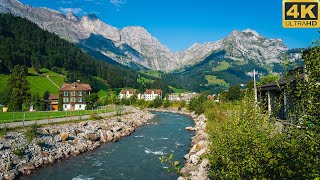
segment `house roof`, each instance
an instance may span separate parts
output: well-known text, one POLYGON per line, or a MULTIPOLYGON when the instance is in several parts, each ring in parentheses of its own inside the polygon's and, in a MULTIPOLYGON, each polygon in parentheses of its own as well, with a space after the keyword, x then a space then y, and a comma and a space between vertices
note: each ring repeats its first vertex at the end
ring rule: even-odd
POLYGON ((125 93, 129 92, 129 94, 136 94, 136 90, 134 89, 131 89, 127 90, 121 90, 120 94, 127 94, 125 93))
POLYGON ((152 92, 153 90, 154 94, 161 94, 162 91, 159 89, 147 89, 145 92, 145 94, 152 94, 152 92))
POLYGON ((57 94, 50 94, 48 98, 48 100, 55 100, 59 99, 59 95, 57 94))
POLYGON ((81 84, 77 82, 73 82, 75 83, 67 84, 69 83, 63 84, 63 85, 61 89, 59 90, 62 91, 74 90, 91 91, 92 89, 89 84, 81 84))
MULTIPOLYGON (((271 82, 260 86, 258 87, 262 89, 263 90, 270 90, 279 89, 278 85, 283 86, 287 84, 289 80, 290 83, 297 79, 296 77, 292 76, 289 78, 282 78, 276 82, 271 82)), ((299 79, 301 79, 305 77, 305 75, 306 74, 303 73, 299 74, 298 80, 299 79)))

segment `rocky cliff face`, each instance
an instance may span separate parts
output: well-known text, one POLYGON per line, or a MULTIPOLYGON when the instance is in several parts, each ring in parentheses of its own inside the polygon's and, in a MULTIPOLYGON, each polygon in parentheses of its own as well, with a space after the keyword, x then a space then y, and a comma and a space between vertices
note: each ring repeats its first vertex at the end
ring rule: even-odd
MULTIPOLYGON (((163 45, 144 28, 136 26, 127 27, 119 29, 107 24, 94 15, 84 16, 80 18, 71 13, 65 15, 57 11, 46 8, 37 8, 22 4, 16 0, 1 0, 0 5, 0 12, 9 13, 26 18, 35 23, 44 29, 54 33, 67 40, 77 43, 83 47, 91 51, 93 56, 97 54, 111 58, 117 62, 127 66, 141 67, 158 70, 169 71, 185 67, 187 65, 193 65, 203 60, 206 56, 211 54, 216 51, 226 51, 225 57, 237 61, 251 61, 260 65, 269 65, 280 62, 280 57, 287 52, 288 49, 280 39, 268 39, 259 35, 258 33, 250 29, 243 31, 233 31, 229 36, 222 40, 215 42, 210 42, 203 44, 195 44, 187 50, 176 53, 171 52, 167 47, 163 45)), ((289 57, 296 58, 300 56, 297 53, 289 57)))

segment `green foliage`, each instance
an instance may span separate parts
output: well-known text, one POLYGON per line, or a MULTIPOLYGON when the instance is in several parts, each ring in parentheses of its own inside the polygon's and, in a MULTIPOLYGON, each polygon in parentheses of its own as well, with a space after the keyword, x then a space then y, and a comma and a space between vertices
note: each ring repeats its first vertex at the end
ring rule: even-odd
POLYGON ((163 102, 163 107, 166 108, 170 107, 172 103, 167 99, 164 101, 163 102))
POLYGON ((35 124, 31 126, 31 127, 27 129, 24 135, 28 142, 30 142, 37 137, 38 133, 37 134, 37 130, 39 127, 39 126, 35 124))
POLYGON ((16 65, 18 66, 15 66, 8 80, 7 85, 5 91, 5 95, 9 96, 8 97, 7 102, 3 103, 8 105, 8 110, 11 111, 21 111, 22 109, 22 105, 27 101, 30 96, 30 94, 29 89, 30 91, 29 83, 26 78, 27 71, 27 67, 16 65))
POLYGON ((92 93, 89 95, 88 93, 84 98, 84 100, 87 104, 86 108, 90 110, 91 109, 96 105, 97 105, 99 97, 98 96, 96 93, 92 93))
POLYGON ((270 75, 262 76, 258 82, 257 81, 257 86, 259 86, 273 82, 277 82, 280 78, 278 74, 268 74, 270 75))
POLYGON ((59 96, 58 103, 58 109, 59 111, 63 111, 63 101, 62 97, 59 96))
POLYGON ((17 156, 21 157, 25 155, 25 149, 23 148, 17 148, 13 150, 13 154, 17 155, 17 156))
POLYGON ((97 76, 107 81, 110 86, 114 88, 127 87, 138 87, 137 78, 137 72, 136 72, 112 65, 96 60, 71 43, 64 40, 55 35, 41 29, 35 24, 25 19, 8 14, 1 14, 0 17, 0 60, 0 73, 8 73, 13 70, 15 65, 24 65, 28 67, 32 67, 39 72, 41 68, 45 67, 61 74, 63 68, 67 73, 67 78, 69 82, 79 79, 89 83, 93 86, 90 76, 97 76))
POLYGON ((240 88, 240 86, 238 85, 236 86, 231 86, 228 91, 226 97, 228 100, 232 101, 236 100, 240 100, 242 98, 242 94, 240 88))
MULTIPOLYGON (((191 99, 190 102, 189 106, 189 110, 194 111, 195 111, 196 114, 200 114, 204 113, 205 109, 204 108, 204 104, 207 100, 207 93, 204 93, 199 96, 191 99)), ((179 107, 181 108, 180 105, 179 107)))
POLYGON ((182 166, 179 161, 177 161, 173 160, 173 154, 170 154, 169 157, 163 156, 159 157, 159 159, 161 163, 162 164, 166 164, 170 166, 167 171, 170 172, 174 172, 179 176, 181 175, 180 170, 182 166))
POLYGON ((153 102, 153 106, 154 108, 158 108, 158 107, 162 106, 163 102, 163 101, 158 95, 157 97, 153 102))
POLYGON ((312 130, 292 129, 282 132, 270 123, 268 115, 261 113, 254 105, 252 98, 246 98, 239 104, 214 104, 206 109, 205 113, 208 119, 207 125, 209 137, 211 142, 210 147, 210 154, 208 154, 211 166, 210 169, 210 179, 223 179, 226 177, 232 179, 312 179, 319 176, 320 172, 319 165, 320 165, 319 156, 320 151, 319 147, 320 143, 319 134, 312 130))

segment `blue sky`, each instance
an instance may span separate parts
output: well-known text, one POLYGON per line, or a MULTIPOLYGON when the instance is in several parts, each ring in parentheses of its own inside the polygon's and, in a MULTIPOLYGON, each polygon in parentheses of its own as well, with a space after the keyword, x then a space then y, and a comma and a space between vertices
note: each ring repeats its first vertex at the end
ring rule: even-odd
POLYGON ((256 30, 260 34, 269 38, 281 38, 289 48, 306 47, 310 45, 312 41, 319 38, 318 29, 288 29, 282 28, 282 0, 263 1, 243 0, 217 0, 219 1, 211 0, 21 0, 21 2, 35 6, 43 6, 64 12, 68 11, 72 11, 80 16, 86 14, 94 13, 106 23, 119 28, 136 25, 141 26, 145 28, 162 43, 174 51, 178 51, 186 49, 196 42, 202 43, 212 41, 216 41, 225 37, 233 30, 243 30, 248 28, 256 30))

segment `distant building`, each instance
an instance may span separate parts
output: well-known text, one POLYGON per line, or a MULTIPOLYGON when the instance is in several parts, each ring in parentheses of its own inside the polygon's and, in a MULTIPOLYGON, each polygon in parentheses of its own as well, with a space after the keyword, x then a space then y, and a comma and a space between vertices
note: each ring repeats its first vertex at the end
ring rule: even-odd
POLYGON ((171 93, 168 97, 168 100, 171 101, 181 101, 182 100, 182 96, 181 98, 180 94, 174 93, 172 95, 171 93))
POLYGON ((58 108, 59 98, 59 94, 50 94, 50 96, 48 98, 49 106, 49 110, 52 111, 58 111, 59 107, 58 108))
POLYGON ((81 84, 77 82, 75 82, 71 84, 64 84, 60 90, 60 94, 59 94, 63 101, 63 109, 64 111, 69 110, 85 110, 86 108, 86 103, 84 100, 84 96, 88 94, 90 95, 90 93, 92 89, 89 84, 81 84))
POLYGON ((135 95, 136 95, 136 90, 135 89, 131 89, 129 90, 121 90, 120 94, 119 95, 119 99, 124 99, 122 98, 127 99, 128 99, 135 95))
POLYGON ((169 101, 181 101, 183 100, 187 102, 188 103, 189 103, 191 99, 198 96, 199 94, 194 92, 192 93, 180 93, 182 94, 177 93, 173 93, 168 96, 169 101))
POLYGON ((156 99, 158 97, 160 97, 162 100, 162 91, 159 89, 147 89, 144 94, 144 100, 147 101, 152 101, 156 99))

